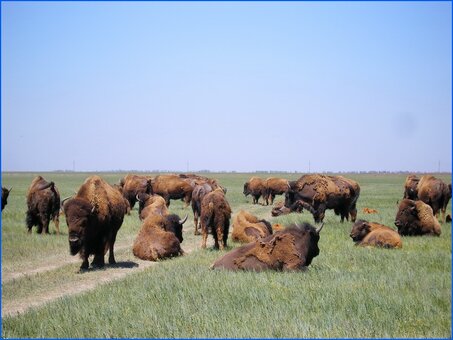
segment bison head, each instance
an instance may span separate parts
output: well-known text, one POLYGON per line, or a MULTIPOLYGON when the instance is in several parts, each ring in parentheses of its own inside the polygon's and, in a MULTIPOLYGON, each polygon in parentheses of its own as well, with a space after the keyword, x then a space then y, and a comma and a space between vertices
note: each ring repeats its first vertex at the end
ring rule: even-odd
POLYGON ((250 193, 249 184, 247 181, 244 185, 243 194, 247 197, 250 193))
POLYGON ((92 205, 88 201, 77 198, 74 198, 69 200, 65 203, 63 207, 66 219, 66 222, 68 226, 70 254, 75 255, 81 251, 83 246, 85 242, 88 225, 89 225, 92 218, 92 215, 94 210, 92 205))
POLYGON ((174 214, 167 216, 164 223, 164 228, 166 231, 174 233, 178 239, 182 244, 183 240, 182 231, 183 225, 186 221, 188 217, 188 215, 187 215, 182 219, 180 219, 178 215, 174 214))
POLYGON ((418 219, 418 214, 416 205, 415 201, 407 199, 403 199, 400 204, 398 210, 395 220, 395 224, 398 229, 399 233, 414 224, 418 219))
POLYGON ((361 220, 357 220, 354 224, 351 231, 350 236, 354 242, 358 242, 362 240, 370 231, 370 226, 367 221, 361 220))
POLYGON ((11 193, 12 188, 8 190, 8 189, 2 187, 1 209, 3 210, 7 203, 7 199, 9 195, 10 191, 11 193))

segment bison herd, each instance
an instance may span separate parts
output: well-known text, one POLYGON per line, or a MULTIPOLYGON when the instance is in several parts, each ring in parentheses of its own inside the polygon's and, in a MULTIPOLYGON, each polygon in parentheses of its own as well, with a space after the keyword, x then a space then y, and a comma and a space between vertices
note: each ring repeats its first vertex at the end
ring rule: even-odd
MULTIPOLYGON (((88 177, 75 194, 62 200, 54 181, 47 182, 41 175, 33 179, 26 196, 26 224, 29 234, 33 226, 37 226, 37 232, 49 234, 49 222, 54 221, 57 234, 59 234, 59 214, 64 214, 68 229, 69 250, 71 255, 79 254, 82 260, 81 271, 89 269, 89 257, 93 254, 92 267, 104 267, 104 255, 109 251, 108 264, 115 264, 114 247, 116 237, 125 217, 138 201, 138 215, 142 224, 132 247, 133 255, 141 259, 152 261, 182 255, 183 226, 189 216, 182 218, 169 212, 170 200, 183 200, 186 208, 191 203, 194 219, 194 234, 199 235, 201 229, 201 248, 206 248, 208 235, 212 234, 215 249, 224 250, 227 246, 232 210, 226 196, 227 190, 214 179, 192 174, 146 176, 129 174, 112 186, 97 175, 88 177)), ((429 235, 438 236, 442 233, 437 214, 442 213, 442 222, 446 221, 445 212, 452 194, 451 186, 432 176, 408 176, 405 183, 403 198, 399 204, 395 219, 396 230, 376 222, 357 219, 357 203, 361 189, 357 182, 342 176, 331 176, 319 174, 307 174, 294 181, 273 177, 265 179, 253 177, 244 184, 244 196, 252 195, 253 204, 258 204, 261 197, 263 205, 272 205, 276 195, 285 195, 284 203, 277 203, 272 210, 272 216, 307 210, 312 215, 317 228, 307 223, 290 225, 285 228, 280 225, 272 225, 264 219, 260 219, 243 209, 234 216, 232 224, 232 239, 244 244, 228 252, 214 262, 211 268, 220 268, 232 270, 304 270, 319 253, 318 243, 326 209, 332 209, 342 222, 351 220, 353 224, 350 236, 356 245, 389 248, 402 248, 401 236, 429 235)), ((2 212, 5 207, 11 190, 2 187, 2 212)))

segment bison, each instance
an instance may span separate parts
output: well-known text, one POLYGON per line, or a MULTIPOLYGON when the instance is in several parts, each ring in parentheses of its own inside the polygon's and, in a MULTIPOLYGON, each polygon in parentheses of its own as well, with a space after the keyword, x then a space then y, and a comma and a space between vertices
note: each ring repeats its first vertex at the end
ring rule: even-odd
POLYGON ((350 236, 356 245, 363 246, 371 246, 387 248, 402 248, 402 241, 400 235, 396 231, 391 228, 378 223, 365 221, 366 220, 359 220, 354 223, 351 231, 350 236))
POLYGON ((232 225, 233 229, 232 234, 232 239, 237 242, 248 243, 254 241, 258 239, 263 238, 272 234, 272 228, 271 224, 267 221, 263 219, 259 219, 255 216, 248 212, 241 209, 238 214, 234 217, 232 225))
POLYGON ((318 242, 320 238, 319 234, 323 224, 318 229, 307 223, 300 225, 295 224, 264 238, 244 245, 234 249, 218 259, 211 265, 211 269, 246 270, 256 271, 269 270, 290 271, 306 269, 311 263, 314 257, 319 256, 318 242))
POLYGON ((398 233, 401 235, 415 236, 420 235, 428 235, 439 236, 441 233, 441 228, 437 219, 433 214, 432 208, 428 205, 421 201, 417 201, 406 199, 404 199, 400 202, 396 216, 395 223, 398 229, 398 233))
POLYGON ((341 215, 341 223, 344 219, 349 220, 350 215, 352 222, 355 222, 357 213, 356 203, 360 194, 360 187, 357 182, 342 176, 329 176, 317 174, 312 174, 303 176, 296 181, 289 182, 289 187, 285 195, 285 207, 293 211, 303 208, 311 212, 314 218, 315 223, 319 223, 323 221, 326 209, 333 209, 336 215, 341 215))
POLYGON ((49 226, 50 220, 53 220, 56 229, 56 233, 59 234, 59 222, 60 200, 60 195, 58 190, 53 181, 47 182, 42 176, 38 176, 33 179, 27 193, 27 202, 26 225, 30 234, 33 226, 37 225, 37 231, 40 235, 43 232, 49 235, 49 226))
POLYGON ((210 228, 215 242, 214 248, 222 250, 227 246, 227 242, 231 213, 231 209, 229 204, 222 189, 219 188, 205 195, 201 203, 201 220, 202 240, 201 247, 206 249, 206 245, 209 228, 210 228))
POLYGON ((159 195, 151 195, 144 193, 137 195, 137 200, 139 203, 139 216, 140 220, 143 220, 150 215, 158 215, 165 216, 169 214, 168 208, 167 208, 165 200, 159 195))
POLYGON ((95 175, 88 177, 80 188, 75 196, 67 200, 63 206, 69 233, 69 242, 70 254, 75 256, 78 252, 83 261, 79 271, 87 270, 89 266, 88 259, 91 254, 95 256, 90 266, 99 268, 105 266, 104 256, 109 249, 109 264, 115 264, 114 249, 114 245, 118 231, 122 224, 127 207, 121 194, 114 188, 100 177, 95 175))
POLYGON ((259 200, 259 199, 262 195, 264 200, 266 199, 266 189, 265 182, 263 179, 256 177, 252 177, 249 181, 244 184, 243 194, 244 194, 246 198, 248 195, 251 195, 253 199, 253 204, 257 204, 259 200))
POLYGON ((2 212, 3 210, 7 204, 7 200, 10 193, 12 189, 13 188, 9 189, 9 190, 3 187, 2 188, 1 204, 1 208, 2 212))
POLYGON ((192 209, 194 216, 194 235, 198 235, 200 234, 198 230, 199 226, 199 218, 201 215, 201 202, 205 195, 213 190, 211 186, 207 183, 203 183, 205 184, 197 185, 195 186, 192 193, 192 199, 191 203, 192 209))
POLYGON ((410 175, 406 177, 404 188, 404 194, 403 198, 411 199, 412 200, 417 200, 418 196, 418 192, 417 187, 420 180, 416 175, 410 175))
POLYGON ((160 259, 176 256, 183 255, 183 251, 180 245, 183 240, 182 231, 183 225, 187 219, 187 215, 182 221, 178 216, 173 214, 164 216, 152 214, 145 219, 133 245, 133 255, 143 260, 156 261, 160 259))
POLYGON ((122 189, 121 190, 124 198, 128 200, 131 209, 133 208, 136 202, 136 198, 138 194, 146 193, 151 194, 151 186, 149 182, 149 177, 137 175, 129 174, 122 178, 119 184, 122 189))
POLYGON ((268 205, 270 199, 270 204, 272 205, 274 201, 276 195, 280 195, 285 193, 288 190, 289 186, 288 180, 280 178, 270 177, 265 180, 265 197, 266 205, 268 205))
POLYGON ((177 175, 160 175, 150 180, 152 190, 151 190, 153 194, 157 194, 163 197, 166 200, 167 208, 170 204, 170 199, 183 199, 185 203, 185 207, 187 207, 191 200, 193 188, 188 182, 181 178, 177 175))
POLYGON ((452 194, 451 184, 447 184, 440 179, 428 175, 426 176, 422 176, 417 186, 417 193, 418 199, 429 205, 432 209, 435 216, 438 216, 439 211, 443 212, 442 213, 442 222, 445 222, 446 209, 451 198, 452 194))

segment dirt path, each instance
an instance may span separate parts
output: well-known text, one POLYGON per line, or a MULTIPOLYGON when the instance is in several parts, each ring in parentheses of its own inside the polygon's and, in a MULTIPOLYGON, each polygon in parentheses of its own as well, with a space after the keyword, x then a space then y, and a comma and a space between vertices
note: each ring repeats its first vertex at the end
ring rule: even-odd
MULTIPOLYGON (((125 278, 128 275, 142 271, 152 266, 159 265, 157 262, 144 261, 133 257, 133 262, 126 258, 126 262, 119 262, 117 266, 109 267, 105 270, 96 271, 91 275, 84 276, 83 281, 75 285, 71 281, 54 287, 51 291, 22 298, 2 301, 2 316, 13 316, 24 313, 30 309, 40 307, 59 298, 82 293, 93 289, 101 285, 125 278)), ((13 280, 28 277, 32 277, 37 274, 43 273, 57 269, 67 265, 82 261, 77 257, 73 257, 63 260, 59 259, 58 263, 54 263, 24 271, 8 273, 2 276, 2 284, 9 282, 13 280)), ((199 240, 198 238, 190 242, 181 244, 186 256, 199 247, 199 240)), ((125 250, 131 247, 130 241, 128 244, 121 244, 115 247, 115 251, 125 250)))

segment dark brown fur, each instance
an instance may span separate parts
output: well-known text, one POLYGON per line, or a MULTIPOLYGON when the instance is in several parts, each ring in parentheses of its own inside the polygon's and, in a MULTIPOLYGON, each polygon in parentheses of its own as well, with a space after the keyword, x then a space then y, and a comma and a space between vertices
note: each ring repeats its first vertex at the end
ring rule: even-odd
POLYGON ((417 186, 417 191, 418 199, 429 205, 433 209, 433 213, 436 217, 441 210, 442 214, 442 222, 445 222, 446 209, 451 198, 452 197, 451 184, 448 185, 440 179, 436 178, 433 176, 422 176, 417 186))
POLYGON ((389 248, 402 248, 402 242, 401 238, 397 232, 391 228, 378 223, 365 221, 366 220, 359 220, 354 223, 350 235, 356 245, 365 246, 371 246, 389 248))
POLYGON ((411 199, 412 200, 416 200, 418 197, 418 193, 417 186, 420 180, 416 175, 410 175, 406 177, 404 188, 404 193, 403 198, 411 199))
POLYGON ((246 197, 249 195, 251 195, 253 199, 253 204, 257 204, 259 200, 259 199, 262 195, 265 201, 266 193, 265 179, 264 181, 263 179, 256 177, 252 177, 249 181, 244 184, 244 188, 243 193, 246 197))
POLYGON ((9 190, 3 187, 2 188, 1 206, 1 210, 3 211, 3 210, 7 204, 7 200, 10 193, 12 189, 13 188, 9 189, 9 190))
POLYGON ((150 181, 152 188, 152 193, 162 196, 165 200, 168 207, 170 204, 170 199, 183 199, 185 203, 185 208, 189 205, 191 200, 193 188, 189 183, 181 178, 177 175, 159 175, 154 178, 150 181))
POLYGON ((115 264, 114 251, 114 245, 117 233, 122 224, 127 208, 123 198, 119 192, 104 180, 98 176, 91 176, 85 180, 84 184, 79 189, 75 197, 70 199, 65 202, 63 208, 68 226, 70 251, 71 255, 76 255, 78 252, 83 260, 80 270, 85 270, 89 268, 88 259, 90 255, 95 255, 91 265, 95 267, 103 267, 105 263, 104 258, 105 253, 109 250, 109 264, 115 264))
POLYGON ((272 270, 304 270, 319 253, 318 243, 319 239, 319 232, 312 226, 305 222, 302 226, 293 225, 281 231, 279 231, 262 239, 255 241, 234 249, 215 261, 211 268, 215 268, 233 270, 249 270, 253 271, 272 270))
POLYGON ((206 248, 207 237, 208 235, 208 230, 211 228, 215 243, 214 248, 223 250, 227 246, 227 242, 231 213, 231 209, 229 204, 225 197, 224 192, 219 188, 205 195, 201 204, 201 219, 202 241, 201 247, 206 248))
POLYGON ((200 226, 199 225, 199 218, 201 215, 201 204, 203 197, 214 189, 207 183, 203 183, 205 184, 200 184, 195 186, 192 193, 192 199, 191 203, 192 209, 194 216, 194 233, 195 235, 199 235, 201 233, 197 230, 202 227, 200 226))
POLYGON ((37 232, 41 234, 43 232, 47 234, 49 233, 49 224, 50 220, 53 220, 56 229, 56 233, 59 234, 59 221, 60 199, 60 195, 54 183, 55 182, 47 182, 42 176, 38 176, 33 179, 27 193, 27 202, 26 223, 29 234, 33 226, 37 225, 37 232))
POLYGON ((135 206, 136 200, 137 195, 144 193, 151 193, 151 187, 149 182, 149 178, 145 176, 129 174, 120 180, 120 185, 122 189, 122 193, 124 198, 128 200, 131 210, 135 206))
POLYGON ((403 199, 399 205, 395 220, 395 224, 398 229, 398 233, 401 235, 415 236, 420 235, 428 235, 439 236, 441 233, 441 229, 439 223, 435 217, 434 217, 432 208, 428 205, 421 201, 415 201, 407 199, 403 199))

